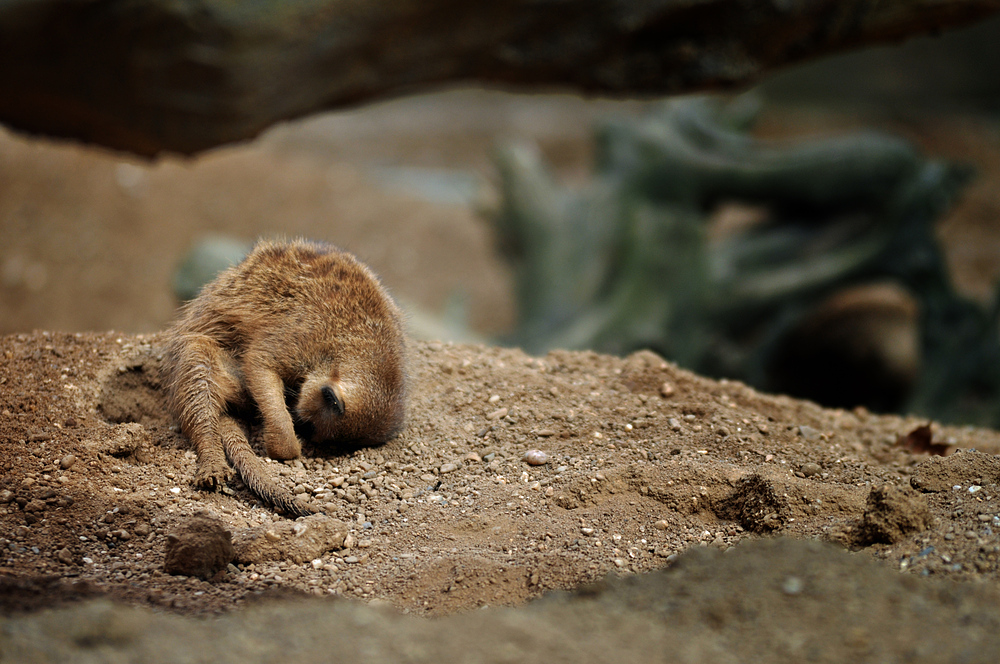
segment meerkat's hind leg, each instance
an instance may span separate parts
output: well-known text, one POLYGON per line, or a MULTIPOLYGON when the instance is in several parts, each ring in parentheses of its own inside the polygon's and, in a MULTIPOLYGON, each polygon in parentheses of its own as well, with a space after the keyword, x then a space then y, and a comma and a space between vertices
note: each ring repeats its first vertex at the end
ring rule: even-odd
POLYGON ((193 483, 198 487, 218 491, 232 476, 232 470, 227 463, 219 430, 219 420, 228 402, 237 401, 242 390, 239 375, 233 361, 214 340, 204 335, 187 334, 176 339, 171 348, 172 362, 176 367, 171 382, 171 396, 185 435, 191 440, 197 454, 197 467, 193 483))
POLYGON ((291 494, 283 491, 271 478, 264 464, 249 445, 245 431, 237 421, 227 414, 222 414, 219 424, 221 438, 226 455, 252 493, 269 505, 294 516, 306 516, 314 512, 296 500, 291 494))

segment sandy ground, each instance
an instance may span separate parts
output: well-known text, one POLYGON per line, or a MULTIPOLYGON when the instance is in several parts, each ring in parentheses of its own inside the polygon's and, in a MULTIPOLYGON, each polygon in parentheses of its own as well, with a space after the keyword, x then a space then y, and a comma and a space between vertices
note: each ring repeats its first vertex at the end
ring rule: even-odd
MULTIPOLYGON (((492 109, 478 125, 429 101, 414 100, 403 115, 425 130, 421 141, 392 105, 276 131, 261 142, 192 161, 142 165, 99 151, 0 135, 0 213, 4 242, 0 254, 0 498, 0 653, 19 661, 52 661, 72 651, 80 660, 165 661, 270 656, 310 662, 331 651, 375 661, 433 661, 473 652, 480 661, 606 661, 622 653, 689 661, 994 661, 1000 624, 1000 433, 969 428, 933 426, 934 441, 953 454, 934 457, 901 443, 924 421, 837 410, 695 376, 648 352, 624 358, 556 351, 540 358, 489 346, 414 341, 412 399, 405 433, 378 449, 309 449, 303 460, 267 465, 276 479, 324 511, 329 520, 291 522, 260 506, 238 483, 218 495, 192 489, 194 457, 163 405, 157 331, 173 316, 168 277, 181 254, 205 229, 248 237, 278 231, 340 242, 366 256, 400 297, 433 312, 464 296, 471 324, 484 333, 509 327, 514 315, 507 270, 492 248, 488 226, 466 205, 432 202, 380 180, 377 169, 405 164, 462 170, 489 181, 489 138, 542 126, 541 145, 568 178, 583 173, 589 120, 610 108, 558 98, 530 111, 519 102, 473 95, 465 103, 492 109), (222 521, 237 543, 237 560, 208 580, 165 573, 168 538, 200 511, 222 521), (260 602, 305 594, 327 598, 308 605, 260 602), (527 451, 544 451, 547 463, 528 465, 527 451), (395 125, 411 139, 390 140, 385 133, 395 125)), ((998 137, 990 125, 967 119, 926 125, 892 121, 944 155, 972 158, 984 173, 943 227, 958 281, 980 296, 995 273, 998 137)), ((772 114, 764 133, 815 128, 818 119, 772 114)))
MULTIPOLYGON (((966 428, 934 428, 937 442, 964 450, 946 457, 912 453, 899 442, 922 421, 820 408, 805 402, 757 393, 744 385, 703 380, 645 351, 623 359, 589 353, 554 352, 538 359, 500 348, 416 342, 413 352, 413 396, 406 432, 378 449, 310 450, 302 460, 267 466, 288 491, 311 494, 313 503, 342 524, 340 537, 303 544, 319 528, 314 517, 292 523, 262 507, 243 489, 208 494, 190 487, 195 458, 164 408, 158 385, 157 336, 38 334, 5 336, 0 343, 5 404, 0 416, 2 571, 0 596, 6 616, 96 596, 186 616, 231 612, 266 597, 302 593, 379 602, 374 621, 390 608, 423 617, 465 613, 484 606, 517 607, 552 590, 579 588, 610 576, 636 580, 588 592, 597 597, 573 624, 548 616, 582 644, 595 637, 587 623, 628 608, 630 628, 668 623, 674 639, 687 633, 695 662, 770 650, 764 643, 730 634, 729 646, 712 639, 710 626, 801 635, 773 652, 795 658, 811 652, 828 662, 846 638, 875 661, 901 661, 902 652, 924 653, 912 661, 932 661, 960 630, 959 651, 975 655, 968 661, 991 661, 996 649, 978 649, 996 636, 1000 533, 1000 433, 966 428), (164 572, 168 537, 199 511, 220 519, 238 542, 258 532, 274 545, 274 558, 237 546, 237 561, 207 580, 164 572), (954 612, 960 608, 972 617, 948 619, 938 632, 910 629, 911 639, 882 640, 908 611, 954 612), (817 549, 742 552, 741 543, 780 536, 829 543, 859 551, 853 556, 817 549), (679 553, 702 548, 740 553, 740 557, 695 558, 704 569, 693 578, 669 573, 679 553), (667 567, 662 596, 642 590, 644 573, 667 567), (784 604, 802 592, 826 609, 799 612, 784 604), (544 451, 548 463, 532 467, 524 458, 529 449, 544 451), (652 609, 638 611, 630 594, 639 591, 652 609), (771 578, 768 593, 756 585, 771 578)), ((56 647, 53 643, 25 638, 43 626, 10 616, 6 652, 56 647)), ((114 649, 151 648, 144 629, 111 641, 114 649)), ((519 636, 517 652, 536 652, 519 636)))

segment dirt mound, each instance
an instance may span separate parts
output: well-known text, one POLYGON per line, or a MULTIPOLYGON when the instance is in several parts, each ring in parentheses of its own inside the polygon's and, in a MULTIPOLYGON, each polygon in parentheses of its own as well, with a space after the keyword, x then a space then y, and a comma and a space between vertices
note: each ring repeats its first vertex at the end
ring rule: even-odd
POLYGON ((203 510, 222 521, 238 543, 254 534, 276 551, 295 552, 301 528, 264 508, 239 485, 214 494, 193 490, 194 455, 161 404, 156 379, 158 337, 40 333, 0 338, 0 387, 0 528, 7 610, 28 610, 96 595, 187 614, 227 612, 257 598, 289 591, 383 601, 403 611, 437 616, 489 605, 517 606, 550 590, 578 588, 616 573, 627 576, 663 568, 692 547, 726 548, 771 534, 860 545, 856 534, 863 523, 894 523, 892 500, 870 503, 872 488, 931 487, 929 478, 941 476, 934 492, 919 494, 927 509, 919 528, 897 527, 888 543, 873 543, 860 554, 920 576, 981 580, 994 588, 1000 574, 1000 488, 992 472, 1000 437, 995 431, 935 426, 934 436, 966 450, 944 458, 911 453, 897 442, 923 421, 828 409, 810 403, 759 393, 739 383, 702 379, 648 352, 622 359, 590 353, 555 352, 532 358, 514 349, 415 343, 409 423, 402 436, 381 447, 345 450, 309 448, 300 461, 265 464, 276 480, 342 524, 335 538, 306 554, 263 556, 232 565, 209 581, 164 572, 168 537, 182 521, 203 510), (530 465, 523 456, 533 448, 549 455, 544 465, 530 465))

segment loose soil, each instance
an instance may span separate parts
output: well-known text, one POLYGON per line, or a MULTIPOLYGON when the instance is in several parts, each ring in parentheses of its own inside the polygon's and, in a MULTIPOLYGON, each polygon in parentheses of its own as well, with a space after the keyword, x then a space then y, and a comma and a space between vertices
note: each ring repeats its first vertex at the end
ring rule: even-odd
MULTIPOLYGON (((193 489, 194 455, 165 407, 159 379, 160 330, 174 310, 167 285, 171 268, 209 216, 214 230, 237 229, 249 237, 297 216, 307 220, 282 230, 336 241, 339 228, 405 298, 438 312, 458 289, 467 295, 469 318, 479 332, 502 330, 512 320, 508 273, 490 244, 488 227, 465 207, 434 204, 378 188, 355 167, 339 166, 278 132, 261 144, 208 156, 195 164, 123 165, 118 156, 2 135, 2 180, 4 336, 0 338, 0 651, 14 660, 145 661, 268 659, 316 661, 333 653, 374 661, 456 660, 471 653, 483 661, 599 661, 628 656, 694 661, 994 661, 1000 624, 1000 432, 934 424, 933 440, 952 454, 932 457, 905 443, 924 420, 837 410, 694 375, 647 351, 624 358, 559 350, 540 357, 490 346, 414 340, 408 425, 400 437, 376 449, 308 449, 301 460, 266 465, 278 482, 343 524, 342 534, 304 560, 296 544, 312 532, 310 522, 292 522, 262 506, 237 482, 220 494, 193 489), (285 558, 233 563, 208 579, 165 572, 168 539, 199 513, 221 521, 238 543, 260 532, 285 558), (124 328, 126 332, 25 332, 34 327, 74 330, 124 328), (525 461, 531 449, 548 457, 540 466, 525 461)), ((583 160, 583 121, 544 144, 570 175, 583 160)), ((993 188, 970 194, 979 207, 948 219, 951 228, 986 228, 996 172, 985 169, 993 188)), ((979 151, 988 167, 997 152, 995 135, 980 132, 979 151)), ((967 275, 970 284, 988 278, 985 261, 967 275)), ((438 154, 421 165, 454 164, 438 154)))
MULTIPOLYGON (((870 584, 891 584, 893 601, 966 603, 976 629, 999 622, 995 602, 1000 565, 1000 433, 969 428, 935 427, 935 438, 961 451, 946 457, 910 453, 898 442, 923 421, 831 409, 693 375, 646 351, 624 358, 558 351, 539 357, 492 347, 415 342, 412 349, 413 395, 405 433, 381 447, 351 450, 309 449, 301 460, 267 465, 278 481, 345 525, 347 535, 309 560, 276 559, 230 566, 209 579, 168 574, 164 568, 168 537, 199 512, 219 518, 237 539, 254 527, 292 548, 301 534, 239 487, 217 494, 193 489, 194 454, 166 411, 158 377, 160 354, 157 335, 39 333, 4 336, 0 342, 4 407, 0 413, 2 601, 6 615, 97 597, 177 615, 232 613, 263 598, 298 594, 355 598, 425 617, 462 613, 486 606, 518 607, 552 590, 575 589, 612 577, 631 579, 670 565, 691 548, 741 552, 741 543, 779 536, 833 543, 860 552, 850 557, 820 549, 790 550, 780 556, 752 548, 748 558, 699 558, 697 578, 669 576, 652 584, 689 584, 658 599, 633 585, 612 584, 595 595, 618 597, 644 626, 657 611, 634 611, 635 591, 654 607, 694 593, 702 597, 669 621, 690 625, 691 645, 708 658, 701 613, 722 612, 719 625, 748 610, 760 621, 808 583, 821 603, 852 596, 859 642, 882 653, 880 620, 899 621, 899 614, 883 615, 886 597, 854 596, 870 584), (529 449, 546 453, 546 464, 530 466, 524 458, 529 449), (733 564, 741 570, 714 579, 713 567, 733 564), (758 574, 779 586, 758 593, 758 574), (929 585, 926 577, 976 585, 929 585), (725 588, 734 573, 746 589, 725 588)), ((829 615, 780 609, 798 630, 844 639, 823 626, 829 615)), ((616 600, 600 599, 591 606, 599 616, 616 600)), ((137 648, 144 629, 122 642, 137 648)), ((823 648, 814 635, 799 645, 823 648)), ((746 615, 729 627, 746 629, 746 615)))

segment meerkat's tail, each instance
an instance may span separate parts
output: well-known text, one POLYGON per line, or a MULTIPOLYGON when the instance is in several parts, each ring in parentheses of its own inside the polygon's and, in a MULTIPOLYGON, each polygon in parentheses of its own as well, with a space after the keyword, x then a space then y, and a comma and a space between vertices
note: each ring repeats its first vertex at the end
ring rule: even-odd
POLYGON ((264 465, 250 446, 240 425, 230 417, 223 416, 220 421, 220 433, 223 441, 225 453, 228 459, 252 493, 269 505, 288 514, 296 516, 307 516, 315 512, 294 500, 292 495, 284 491, 273 482, 264 465))

